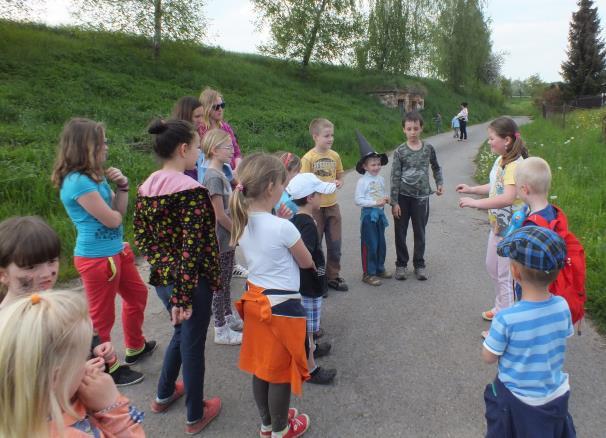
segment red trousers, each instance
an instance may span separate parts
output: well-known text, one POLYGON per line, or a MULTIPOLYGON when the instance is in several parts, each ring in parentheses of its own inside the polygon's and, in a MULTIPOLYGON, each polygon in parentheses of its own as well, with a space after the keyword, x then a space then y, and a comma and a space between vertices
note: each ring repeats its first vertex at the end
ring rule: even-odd
POLYGON ((134 255, 129 244, 125 243, 122 252, 110 257, 93 258, 74 256, 74 264, 81 277, 88 300, 89 310, 94 328, 97 332, 101 342, 110 342, 110 334, 115 321, 115 299, 117 293, 122 297, 122 321, 125 343, 127 350, 139 350, 144 347, 145 341, 142 331, 144 319, 144 311, 147 303, 148 289, 136 268, 134 255))

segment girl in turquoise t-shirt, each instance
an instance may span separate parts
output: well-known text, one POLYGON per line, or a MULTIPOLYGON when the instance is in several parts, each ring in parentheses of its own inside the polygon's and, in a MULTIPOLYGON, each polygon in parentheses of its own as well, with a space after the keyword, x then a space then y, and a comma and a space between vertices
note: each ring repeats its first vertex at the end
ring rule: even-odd
POLYGON ((127 210, 129 185, 128 179, 119 169, 112 167, 104 168, 108 150, 104 126, 100 123, 82 118, 73 118, 64 126, 52 177, 53 182, 60 190, 60 197, 68 215, 76 227, 77 237, 74 253, 74 264, 81 277, 88 300, 91 318, 101 342, 109 342, 111 330, 115 320, 115 298, 118 293, 122 298, 122 319, 126 350, 125 363, 133 364, 156 348, 156 341, 145 341, 142 331, 148 290, 136 268, 134 255, 128 243, 123 243, 123 217, 127 210), (111 189, 108 180, 115 184, 116 192, 111 189))

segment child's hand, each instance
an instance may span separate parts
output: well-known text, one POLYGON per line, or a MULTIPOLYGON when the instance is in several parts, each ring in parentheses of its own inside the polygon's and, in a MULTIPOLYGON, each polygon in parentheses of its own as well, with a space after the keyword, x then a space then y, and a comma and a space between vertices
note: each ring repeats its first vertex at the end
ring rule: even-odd
POLYGON ((469 186, 466 184, 460 184, 456 186, 456 192, 461 193, 471 193, 470 186, 469 186))
POLYGON ((293 214, 292 209, 288 208, 283 202, 276 213, 278 217, 285 219, 289 219, 292 218, 293 214))
POLYGON ((106 363, 111 363, 116 356, 115 351, 111 342, 106 342, 96 346, 93 350, 93 354, 97 357, 103 358, 106 363))
POLYGON ((342 180, 336 179, 335 180, 335 184, 337 189, 340 189, 341 188, 343 184, 342 180))
POLYGON ((190 319, 192 314, 192 308, 175 307, 171 307, 171 323, 175 326, 180 324, 184 321, 190 319))
POLYGON ((124 175, 122 173, 119 169, 113 167, 109 167, 105 172, 106 176, 109 180, 114 182, 118 185, 120 186, 127 185, 128 183, 128 178, 124 175))
POLYGON ((444 186, 440 185, 438 186, 437 186, 436 190, 436 194, 437 196, 441 196, 443 193, 443 187, 444 186))
POLYGON ((89 372, 86 372, 78 389, 78 397, 88 411, 95 412, 105 409, 115 403, 120 395, 111 376, 104 372, 95 369, 89 372))
POLYGON ((399 204, 396 204, 392 206, 392 214, 394 218, 399 219, 401 215, 401 210, 399 204))
POLYGON ((381 199, 376 201, 376 205, 380 207, 381 207, 388 203, 389 202, 388 199, 384 198, 381 199))
POLYGON ((91 359, 86 362, 85 369, 85 374, 93 372, 94 370, 98 370, 102 372, 105 370, 105 362, 103 358, 101 357, 96 357, 92 359, 91 359))
POLYGON ((467 197, 461 197, 459 201, 459 207, 464 208, 466 207, 477 208, 477 200, 473 198, 467 197))

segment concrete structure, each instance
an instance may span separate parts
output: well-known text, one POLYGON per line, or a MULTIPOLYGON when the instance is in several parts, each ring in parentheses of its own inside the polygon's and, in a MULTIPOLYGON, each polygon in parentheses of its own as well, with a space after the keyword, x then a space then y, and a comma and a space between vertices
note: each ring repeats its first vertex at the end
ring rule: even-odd
POLYGON ((392 89, 378 90, 368 93, 375 96, 379 99, 381 103, 390 108, 399 108, 402 115, 406 112, 409 112, 415 110, 422 110, 424 107, 425 92, 419 89, 406 88, 402 89, 392 89))

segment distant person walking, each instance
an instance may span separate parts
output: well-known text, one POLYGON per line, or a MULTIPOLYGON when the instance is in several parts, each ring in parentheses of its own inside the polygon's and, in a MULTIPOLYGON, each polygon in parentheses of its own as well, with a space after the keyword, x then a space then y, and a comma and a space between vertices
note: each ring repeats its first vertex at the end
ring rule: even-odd
POLYGON ((459 121, 460 126, 460 130, 459 141, 467 140, 467 130, 466 130, 468 119, 468 103, 463 101, 460 105, 460 111, 456 117, 459 121))
POLYGON ((442 117, 440 113, 438 112, 434 118, 435 125, 437 134, 439 134, 441 133, 442 125, 442 117))

